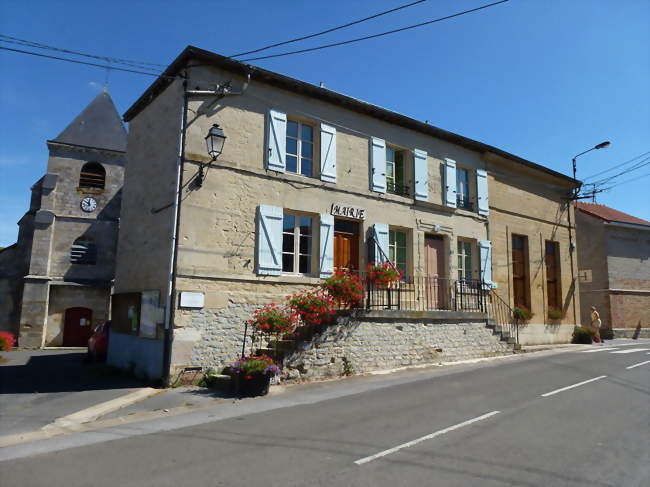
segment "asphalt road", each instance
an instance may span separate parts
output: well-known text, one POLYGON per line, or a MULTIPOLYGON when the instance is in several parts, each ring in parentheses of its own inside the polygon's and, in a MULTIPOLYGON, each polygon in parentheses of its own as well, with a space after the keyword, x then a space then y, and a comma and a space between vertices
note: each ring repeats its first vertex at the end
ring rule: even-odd
POLYGON ((532 486, 646 487, 650 486, 650 341, 625 342, 579 350, 544 352, 476 364, 288 388, 282 394, 221 405, 208 412, 62 438, 0 450, 0 478, 3 486, 279 486, 532 486))

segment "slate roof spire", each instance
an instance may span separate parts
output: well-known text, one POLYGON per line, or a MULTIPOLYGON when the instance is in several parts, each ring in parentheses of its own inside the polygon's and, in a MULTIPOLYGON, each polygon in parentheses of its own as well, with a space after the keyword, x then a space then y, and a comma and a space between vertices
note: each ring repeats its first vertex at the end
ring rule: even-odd
POLYGON ((75 145, 125 152, 127 143, 127 133, 114 104, 106 88, 52 141, 75 145))

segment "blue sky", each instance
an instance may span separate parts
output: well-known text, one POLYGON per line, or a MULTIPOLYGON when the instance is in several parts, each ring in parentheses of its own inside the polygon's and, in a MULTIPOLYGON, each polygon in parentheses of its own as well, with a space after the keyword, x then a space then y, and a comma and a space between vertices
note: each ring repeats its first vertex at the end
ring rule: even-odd
MULTIPOLYGON (((452 20, 361 43, 304 54, 253 62, 259 66, 348 94, 497 147, 570 175, 572 156, 604 140, 612 140, 610 148, 589 153, 578 160, 578 178, 584 178, 650 150, 650 2, 646 0, 512 0, 507 3, 452 20)), ((227 55, 333 27, 404 3, 408 0, 330 1, 326 6, 304 1, 144 1, 65 1, 0 2, 0 30, 2 34, 89 53, 168 64, 188 43, 227 55)), ((18 220, 28 208, 29 188, 44 172, 47 164, 46 140, 54 138, 99 93, 106 77, 106 70, 0 51, 0 246, 15 242, 18 220)), ((309 47, 409 25, 487 3, 479 0, 430 0, 416 6, 331 34, 287 47, 309 47)), ((649 176, 620 186, 598 196, 598 202, 650 220, 649 176)), ((154 78, 112 71, 109 75, 109 91, 122 114, 154 78)), ((650 165, 618 179, 622 181, 650 174, 650 165)))

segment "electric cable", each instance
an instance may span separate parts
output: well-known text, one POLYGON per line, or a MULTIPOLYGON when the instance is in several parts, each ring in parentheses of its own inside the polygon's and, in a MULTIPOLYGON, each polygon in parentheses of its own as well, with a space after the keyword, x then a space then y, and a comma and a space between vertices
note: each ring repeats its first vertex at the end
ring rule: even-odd
POLYGON ((646 152, 638 155, 626 161, 599 172, 585 178, 583 178, 583 181, 587 181, 595 177, 603 174, 628 164, 650 154, 650 150, 646 152))
POLYGON ((633 166, 622 171, 612 176, 590 183, 594 185, 602 185, 606 183, 611 181, 616 178, 629 173, 647 165, 650 164, 650 157, 646 157, 648 158, 642 160, 638 162, 633 166))
POLYGON ((271 55, 248 58, 240 61, 245 62, 281 57, 296 54, 311 52, 328 48, 340 46, 384 36, 412 29, 439 22, 464 15, 505 3, 511 0, 500 0, 495 2, 471 9, 465 10, 457 13, 416 24, 380 33, 343 41, 328 44, 311 48, 304 49, 271 55))

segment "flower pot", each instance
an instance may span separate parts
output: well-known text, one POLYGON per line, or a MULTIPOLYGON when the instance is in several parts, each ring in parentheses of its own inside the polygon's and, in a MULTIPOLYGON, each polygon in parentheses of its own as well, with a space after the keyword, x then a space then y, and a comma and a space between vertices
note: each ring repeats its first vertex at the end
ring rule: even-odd
POLYGON ((268 394, 271 376, 271 374, 263 374, 243 375, 239 374, 238 383, 238 394, 243 397, 249 397, 262 396, 268 394))

